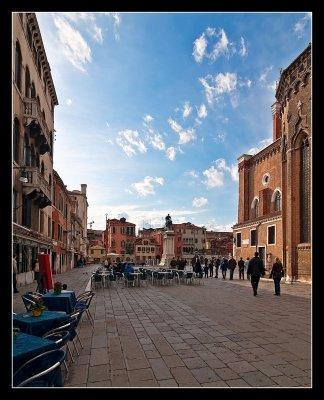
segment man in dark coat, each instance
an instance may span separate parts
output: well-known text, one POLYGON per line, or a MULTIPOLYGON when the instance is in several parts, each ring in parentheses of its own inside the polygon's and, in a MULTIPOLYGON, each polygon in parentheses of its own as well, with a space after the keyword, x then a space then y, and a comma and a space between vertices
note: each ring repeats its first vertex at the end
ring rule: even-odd
POLYGON ((209 263, 209 277, 213 277, 214 260, 214 258, 212 258, 209 263))
POLYGON ((224 256, 220 264, 220 267, 222 272, 222 276, 225 281, 226 278, 226 274, 228 267, 228 261, 224 256))
POLYGON ((249 261, 249 264, 247 274, 250 275, 251 283, 253 289, 253 293, 255 297, 256 296, 260 277, 265 275, 265 270, 263 262, 260 258, 258 252, 255 252, 255 254, 253 258, 249 261))
POLYGON ((244 281, 244 271, 245 263, 242 257, 241 257, 239 261, 238 260, 239 274, 239 279, 243 279, 244 281))
POLYGON ((275 295, 280 296, 280 283, 281 279, 284 275, 283 265, 282 264, 279 258, 276 258, 276 262, 273 265, 269 278, 273 278, 274 282, 275 290, 275 295))
POLYGON ((219 257, 218 257, 215 262, 215 278, 218 278, 218 271, 220 264, 221 261, 219 257))
POLYGON ((235 259, 234 259, 232 255, 228 262, 229 267, 230 271, 230 280, 233 280, 234 271, 236 267, 237 263, 235 259))
POLYGON ((194 268, 194 272, 198 274, 202 274, 202 268, 201 263, 199 258, 197 258, 194 268))

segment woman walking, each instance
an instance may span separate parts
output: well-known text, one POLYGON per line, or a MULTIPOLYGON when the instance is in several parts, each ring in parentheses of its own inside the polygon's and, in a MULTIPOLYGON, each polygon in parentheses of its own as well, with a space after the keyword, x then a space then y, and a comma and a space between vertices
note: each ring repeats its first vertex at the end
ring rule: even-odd
POLYGON ((275 295, 280 296, 280 283, 281 279, 284 275, 283 265, 282 264, 279 258, 277 257, 275 260, 277 261, 274 263, 269 277, 272 278, 273 278, 274 282, 275 290, 275 295))

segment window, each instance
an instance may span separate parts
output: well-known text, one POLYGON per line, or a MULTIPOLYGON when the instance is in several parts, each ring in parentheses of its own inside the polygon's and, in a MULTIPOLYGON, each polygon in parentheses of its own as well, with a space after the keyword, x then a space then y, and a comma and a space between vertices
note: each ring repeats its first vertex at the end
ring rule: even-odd
POLYGON ((44 214, 41 210, 40 212, 39 228, 39 230, 42 234, 44 231, 44 214))
POLYGON ((44 175, 45 167, 44 168, 44 163, 42 160, 41 165, 41 170, 40 171, 42 175, 44 175))
POLYGON ((22 69, 22 58, 21 53, 20 46, 18 42, 16 42, 15 57, 15 81, 17 86, 21 91, 21 87, 22 69))
POLYGON ((31 227, 31 200, 25 195, 23 195, 23 201, 22 220, 22 224, 27 227, 31 227))
POLYGON ((141 247, 137 247, 137 251, 140 252, 141 251, 141 247))
POLYGON ((110 229, 112 229, 112 233, 115 234, 116 232, 116 228, 114 226, 110 229))
POLYGON ((255 246, 256 244, 256 230, 254 229, 255 230, 251 230, 250 233, 250 244, 251 246, 255 246))
POLYGON ((101 250, 101 254, 104 254, 104 250, 101 250))
POLYGON ((14 120, 13 135, 13 157, 15 162, 19 163, 19 148, 20 136, 19 121, 16 117, 14 120))
POLYGON ((94 250, 92 248, 91 253, 92 254, 94 254, 94 250))
POLYGON ((300 151, 300 208, 301 219, 300 232, 300 240, 303 244, 310 241, 310 172, 310 149, 309 144, 307 138, 305 138, 302 143, 300 151))
POLYGON ((34 83, 32 83, 31 86, 31 94, 30 92, 31 98, 36 98, 36 92, 34 83))
POLYGON ((28 67, 26 67, 25 80, 25 96, 26 98, 30 98, 30 92, 31 88, 30 75, 28 67))
POLYGON ((268 229, 268 244, 275 244, 275 226, 269 226, 268 229))
POLYGON ((255 198, 252 203, 251 208, 251 219, 257 218, 259 215, 259 200, 256 198, 255 198))
POLYGON ((275 197, 274 200, 274 211, 281 211, 281 195, 279 191, 276 191, 275 197))
POLYGON ((154 247, 151 247, 151 251, 153 254, 154 250, 154 247))
POLYGON ((236 247, 241 247, 241 233, 237 233, 236 236, 236 247))
POLYGON ((26 166, 30 166, 31 162, 31 149, 29 143, 29 138, 27 134, 25 132, 24 141, 24 165, 26 166))

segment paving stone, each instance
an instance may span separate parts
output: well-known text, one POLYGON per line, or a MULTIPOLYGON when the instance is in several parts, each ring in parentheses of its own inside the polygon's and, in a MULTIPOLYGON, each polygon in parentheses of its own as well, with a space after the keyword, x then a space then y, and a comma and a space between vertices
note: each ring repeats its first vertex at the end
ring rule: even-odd
POLYGON ((87 387, 111 387, 112 385, 111 386, 111 381, 109 380, 105 381, 103 381, 89 382, 87 383, 87 387))
POLYGON ((292 378, 300 377, 304 377, 306 375, 305 371, 302 370, 291 364, 287 363, 288 364, 282 364, 277 366, 277 369, 281 371, 283 374, 292 378))
POLYGON ((221 379, 226 381, 232 379, 238 379, 239 377, 239 375, 235 372, 229 368, 225 367, 227 368, 215 368, 214 370, 221 379))
POLYGON ((109 363, 108 351, 105 349, 93 349, 91 350, 90 359, 90 366, 100 365, 109 363))
POLYGON ((283 387, 295 387, 299 386, 299 383, 295 380, 285 375, 282 375, 278 376, 274 376, 273 375, 272 380, 276 382, 278 386, 283 387))
POLYGON ((69 371, 66 382, 67 385, 75 386, 79 386, 79 384, 86 384, 88 377, 88 365, 74 365, 73 367, 69 368, 69 371))
POLYGON ((140 369, 129 371, 128 372, 129 380, 131 384, 133 384, 138 381, 142 381, 153 380, 155 379, 153 372, 151 368, 146 368, 144 369, 140 369))
POLYGON ((177 355, 165 355, 167 356, 163 356, 163 360, 164 360, 166 364, 169 368, 174 367, 183 366, 185 365, 181 358, 177 355))
POLYGON ((233 387, 248 387, 250 386, 247 382, 242 379, 234 379, 232 380, 227 380, 226 382, 228 386, 233 387))
POLYGON ((227 383, 225 381, 219 380, 220 381, 210 382, 202 383, 201 386, 206 387, 228 387, 227 383))
POLYGON ((162 358, 155 358, 153 359, 149 359, 149 362, 156 378, 158 380, 165 380, 171 378, 172 378, 172 376, 170 370, 162 358))
POLYGON ((182 360, 189 369, 205 367, 207 366, 206 362, 199 357, 192 357, 188 358, 182 358, 182 360))
POLYGON ((257 369, 254 366, 246 361, 239 361, 237 362, 233 362, 227 363, 228 367, 232 369, 234 371, 238 373, 242 373, 247 372, 254 371, 257 369))
POLYGON ((158 382, 160 387, 178 387, 178 386, 177 382, 173 379, 169 379, 165 380, 161 380, 158 382))
POLYGON ((88 382, 104 381, 108 380, 108 376, 109 366, 105 365, 97 365, 95 366, 90 366, 88 372, 88 382))
POLYGON ((240 375, 249 385, 255 387, 267 387, 276 386, 275 382, 260 371, 254 371, 250 372, 240 373, 240 375))
POLYGON ((255 362, 251 362, 251 363, 255 368, 263 373, 269 377, 278 376, 283 374, 281 371, 267 363, 263 361, 257 361, 255 362))
POLYGON ((172 374, 174 378, 177 382, 180 387, 185 386, 193 387, 197 387, 200 386, 198 381, 195 378, 191 372, 185 367, 175 367, 170 369, 172 374))
POLYGON ((202 367, 204 368, 199 368, 191 369, 191 372, 199 383, 204 383, 209 382, 216 381, 220 378, 219 377, 210 367, 202 367))
POLYGON ((127 372, 123 369, 121 370, 112 370, 110 377, 111 377, 111 386, 116 387, 129 387, 130 385, 127 372))

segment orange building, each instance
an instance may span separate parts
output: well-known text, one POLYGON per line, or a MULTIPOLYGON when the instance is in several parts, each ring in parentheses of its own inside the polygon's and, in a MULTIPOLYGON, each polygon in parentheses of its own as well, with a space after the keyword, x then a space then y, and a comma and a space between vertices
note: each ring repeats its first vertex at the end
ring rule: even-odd
POLYGON ((136 240, 135 231, 136 225, 126 221, 125 217, 119 219, 108 219, 106 222, 106 229, 104 232, 104 246, 108 254, 109 253, 115 253, 124 255, 127 254, 134 254, 135 238, 136 240))

